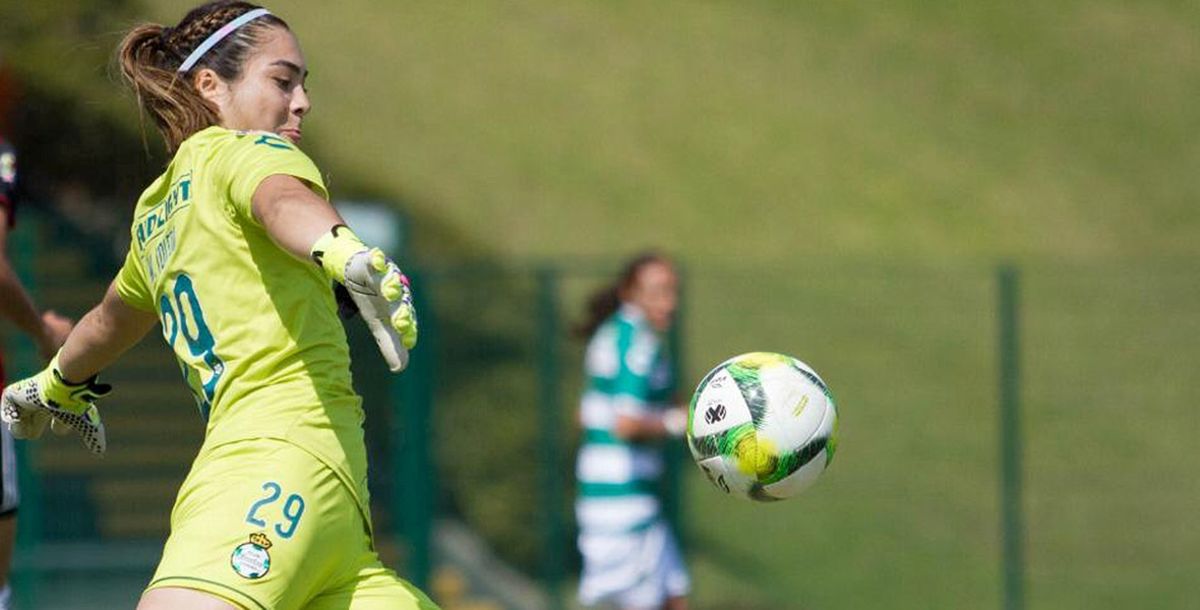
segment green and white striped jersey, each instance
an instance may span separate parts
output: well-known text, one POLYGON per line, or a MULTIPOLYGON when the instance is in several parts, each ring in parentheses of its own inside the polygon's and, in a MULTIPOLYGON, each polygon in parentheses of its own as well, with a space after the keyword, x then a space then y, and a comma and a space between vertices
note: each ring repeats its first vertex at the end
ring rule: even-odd
POLYGON ((664 409, 675 391, 671 364, 666 342, 648 323, 636 307, 626 304, 598 328, 588 345, 585 357, 586 388, 581 401, 581 420, 584 436, 577 460, 578 499, 576 505, 578 524, 581 530, 622 532, 635 530, 650 524, 659 517, 658 482, 663 470, 662 442, 631 442, 616 437, 613 432, 618 415, 638 416, 664 409))

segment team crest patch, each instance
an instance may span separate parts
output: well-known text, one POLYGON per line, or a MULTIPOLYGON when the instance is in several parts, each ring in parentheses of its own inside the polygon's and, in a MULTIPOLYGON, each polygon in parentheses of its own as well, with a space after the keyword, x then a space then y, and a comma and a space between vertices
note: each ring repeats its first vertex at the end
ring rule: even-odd
POLYGON ((231 566, 238 575, 251 580, 262 578, 269 572, 271 562, 268 550, 273 544, 266 535, 261 533, 250 534, 249 542, 244 543, 235 548, 231 556, 231 566))

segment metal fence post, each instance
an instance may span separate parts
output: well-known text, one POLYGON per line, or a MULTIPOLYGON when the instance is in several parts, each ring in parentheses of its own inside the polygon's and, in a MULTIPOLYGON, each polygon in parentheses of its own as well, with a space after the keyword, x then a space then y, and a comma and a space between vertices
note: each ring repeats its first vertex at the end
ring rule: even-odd
POLYGON ((392 508, 401 515, 401 528, 408 544, 407 579, 423 591, 428 589, 432 565, 430 549, 436 488, 433 480, 436 475, 430 453, 431 418, 437 344, 435 316, 426 296, 432 288, 431 277, 410 268, 407 273, 414 287, 413 296, 420 323, 419 345, 411 353, 407 369, 392 381, 395 433, 404 440, 393 453, 393 472, 399 474, 399 480, 393 482, 392 508))
POLYGON ((1002 556, 1004 580, 1003 603, 1004 610, 1021 610, 1024 606, 1024 566, 1022 498, 1022 443, 1020 424, 1019 311, 1019 276, 1016 267, 1005 265, 998 269, 999 369, 1001 487, 1000 491, 1003 547, 1002 556))
POLYGON ((563 492, 560 482, 560 446, 562 431, 560 423, 561 398, 560 349, 559 270, 543 266, 536 271, 537 293, 537 347, 538 399, 540 426, 540 467, 543 515, 542 570, 551 609, 562 608, 561 585, 564 575, 562 506, 563 492))
MULTIPOLYGON (((665 467, 665 482, 663 491, 664 515, 675 530, 677 539, 685 552, 688 545, 688 540, 684 533, 685 529, 683 506, 683 473, 688 461, 686 445, 682 440, 669 439, 664 449, 665 467)), ((685 334, 685 318, 686 294, 685 271, 681 263, 676 263, 679 284, 677 305, 673 324, 668 339, 668 349, 671 356, 672 373, 678 397, 682 400, 685 407, 690 398, 691 387, 684 382, 683 375, 685 368, 683 341, 685 334)))

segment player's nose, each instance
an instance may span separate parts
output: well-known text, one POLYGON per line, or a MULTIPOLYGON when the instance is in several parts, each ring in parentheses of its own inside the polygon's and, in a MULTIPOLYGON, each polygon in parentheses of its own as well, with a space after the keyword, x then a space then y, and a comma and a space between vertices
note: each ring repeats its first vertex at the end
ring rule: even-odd
POLYGON ((297 87, 296 93, 292 96, 291 107, 290 109, 293 114, 303 117, 311 110, 311 101, 307 93, 303 87, 297 87))

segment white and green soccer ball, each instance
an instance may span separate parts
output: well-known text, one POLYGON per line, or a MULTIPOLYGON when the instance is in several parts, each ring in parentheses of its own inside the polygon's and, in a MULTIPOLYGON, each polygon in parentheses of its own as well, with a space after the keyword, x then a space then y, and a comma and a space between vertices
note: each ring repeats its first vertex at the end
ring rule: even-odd
POLYGON ((758 501, 777 501, 793 496, 812 485, 832 460, 837 444, 837 409, 828 387, 812 368, 797 359, 779 353, 755 352, 737 356, 722 363, 707 374, 695 390, 688 412, 687 440, 694 459, 712 483, 726 493, 758 501))

